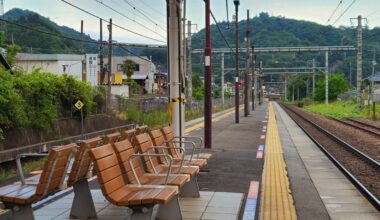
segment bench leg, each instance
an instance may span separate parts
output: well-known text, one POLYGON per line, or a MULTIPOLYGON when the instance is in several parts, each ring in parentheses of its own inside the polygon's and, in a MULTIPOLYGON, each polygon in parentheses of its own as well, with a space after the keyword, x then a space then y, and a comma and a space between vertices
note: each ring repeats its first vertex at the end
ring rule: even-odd
POLYGON ((182 218, 181 208, 180 207, 178 195, 176 195, 170 202, 165 205, 159 205, 158 213, 157 213, 156 217, 157 219, 168 220, 181 220, 182 218))
POLYGON ((7 209, 11 209, 12 211, 11 218, 9 219, 16 220, 32 220, 36 219, 34 217, 33 210, 31 206, 31 204, 21 205, 5 203, 6 204, 4 204, 7 209))
POLYGON ((130 207, 133 211, 129 219, 130 220, 152 220, 153 218, 154 205, 149 207, 130 207))
POLYGON ((198 184, 197 180, 197 176, 195 176, 191 178, 190 181, 185 184, 180 190, 180 195, 183 197, 194 197, 199 198, 200 196, 198 184))
POLYGON ((74 191, 74 197, 72 205, 70 214, 70 218, 78 218, 83 219, 92 218, 96 218, 96 211, 87 179, 83 180, 81 180, 77 182, 73 185, 74 191))

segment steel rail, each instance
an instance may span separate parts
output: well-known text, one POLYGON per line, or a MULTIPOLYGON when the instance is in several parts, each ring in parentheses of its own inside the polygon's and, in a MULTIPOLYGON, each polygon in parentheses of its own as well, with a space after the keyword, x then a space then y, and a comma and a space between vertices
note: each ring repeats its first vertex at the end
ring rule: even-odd
MULTIPOLYGON (((305 133, 323 152, 343 173, 357 188, 368 200, 379 212, 380 210, 380 203, 379 199, 370 192, 352 173, 347 169, 316 139, 296 120, 292 117, 294 121, 305 133)), ((305 121, 314 126, 323 133, 324 133, 328 136, 330 136, 321 130, 325 130, 324 129, 307 119, 287 106, 286 105, 280 104, 282 108, 286 111, 287 110, 293 113, 305 121)), ((332 139, 337 138, 335 135, 331 135, 332 139)), ((337 140, 340 143, 346 143, 345 141, 341 142, 337 140)), ((351 145, 347 144, 347 145, 352 147, 351 145)), ((356 153, 352 152, 352 153, 357 155, 356 153)), ((369 162, 367 161, 364 159, 365 162, 369 162)), ((325 132, 329 133, 328 131, 325 132)), ((377 169, 379 168, 378 166, 377 169)))
MULTIPOLYGON (((380 136, 380 129, 378 128, 376 129, 379 129, 379 132, 376 132, 365 127, 362 127, 358 125, 339 119, 331 117, 330 118, 330 119, 342 124, 349 126, 353 128, 358 129, 371 134, 376 136, 380 136)), ((356 121, 352 121, 352 122, 360 124, 363 126, 367 126, 367 124, 363 123, 363 124, 356 121)), ((370 127, 369 125, 368 127, 370 127)))
POLYGON ((380 127, 374 125, 368 124, 366 123, 353 118, 347 118, 347 120, 363 125, 371 128, 376 129, 380 131, 380 127))

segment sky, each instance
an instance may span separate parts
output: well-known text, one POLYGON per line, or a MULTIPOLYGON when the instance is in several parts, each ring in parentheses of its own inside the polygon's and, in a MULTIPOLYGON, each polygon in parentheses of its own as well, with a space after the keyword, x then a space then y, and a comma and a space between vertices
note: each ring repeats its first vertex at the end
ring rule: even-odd
MULTIPOLYGON (((239 13, 239 20, 247 18, 247 11, 249 8, 251 17, 255 16, 262 12, 266 12, 273 16, 282 16, 288 18, 311 21, 324 25, 345 26, 351 26, 356 24, 351 22, 350 19, 359 15, 366 17, 370 28, 380 26, 380 7, 379 0, 344 0, 339 4, 340 0, 240 0, 239 13), (353 1, 354 2, 351 7, 343 14, 343 13, 353 1), (333 15, 329 22, 328 18, 333 15), (335 14, 332 13, 337 8, 335 14)), ((146 37, 139 36, 116 27, 113 29, 113 38, 118 41, 128 43, 163 44, 166 42, 166 0, 65 0, 91 12, 105 19, 112 18, 114 24, 141 34, 146 37)), ((84 32, 88 34, 94 39, 98 39, 99 35, 99 19, 93 17, 59 0, 5 0, 4 7, 5 11, 15 8, 27 9, 38 13, 49 18, 58 24, 67 26, 79 31, 80 29, 80 20, 84 20, 84 32)), ((187 0, 187 19, 198 26, 193 26, 192 31, 195 32, 201 29, 205 26, 204 0, 187 0)), ((211 9, 218 21, 227 20, 226 0, 211 0, 211 9)), ((229 19, 231 22, 235 9, 232 0, 227 0, 228 5, 229 19)), ((106 25, 102 31, 106 32, 106 25)), ((108 38, 106 33, 103 38, 108 38)))

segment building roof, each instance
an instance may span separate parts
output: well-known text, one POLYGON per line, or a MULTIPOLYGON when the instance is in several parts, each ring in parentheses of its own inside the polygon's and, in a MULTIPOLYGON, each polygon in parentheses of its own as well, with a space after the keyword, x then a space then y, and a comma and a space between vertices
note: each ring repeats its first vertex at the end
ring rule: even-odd
POLYGON ((374 77, 370 76, 368 78, 369 81, 380 82, 380 72, 379 72, 377 73, 373 76, 374 77))
POLYGON ((138 73, 140 74, 133 74, 131 78, 135 80, 144 80, 148 78, 148 74, 144 74, 138 73))
POLYGON ((85 59, 85 55, 71 54, 37 54, 21 53, 17 53, 16 58, 17 61, 81 61, 85 59))

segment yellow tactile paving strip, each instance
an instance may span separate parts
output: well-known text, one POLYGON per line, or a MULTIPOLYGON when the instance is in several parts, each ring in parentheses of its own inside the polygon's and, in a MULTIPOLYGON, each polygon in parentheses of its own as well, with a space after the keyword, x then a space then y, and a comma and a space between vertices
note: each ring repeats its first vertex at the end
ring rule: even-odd
POLYGON ((265 158, 262 183, 261 204, 260 219, 265 220, 278 220, 297 219, 288 180, 285 162, 283 158, 283 154, 277 127, 274 110, 271 101, 269 104, 269 112, 267 130, 267 135, 265 143, 265 158))

